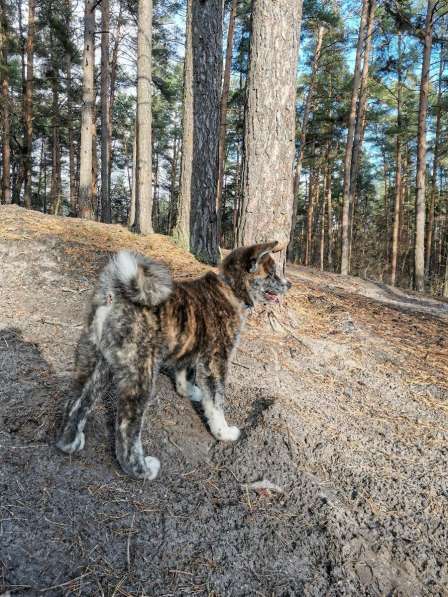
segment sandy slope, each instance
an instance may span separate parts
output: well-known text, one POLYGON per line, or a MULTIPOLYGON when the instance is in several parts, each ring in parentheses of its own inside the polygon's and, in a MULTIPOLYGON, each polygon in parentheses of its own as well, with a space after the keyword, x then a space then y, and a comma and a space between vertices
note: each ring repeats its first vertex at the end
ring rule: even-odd
POLYGON ((241 440, 233 446, 216 443, 203 426, 198 412, 174 393, 170 380, 162 375, 158 384, 158 401, 150 407, 144 445, 162 460, 162 475, 152 483, 134 482, 121 475, 111 452, 114 388, 91 416, 84 453, 71 459, 52 447, 63 403, 69 397, 74 348, 96 273, 112 251, 127 245, 164 260, 181 276, 196 274, 205 269, 161 235, 138 238, 119 227, 46 216, 11 207, 0 207, 0 556, 0 590, 27 595, 347 595, 447 595, 448 495, 448 389, 447 304, 354 279, 292 267, 290 273, 294 285, 287 300, 277 311, 252 313, 232 367, 228 395, 228 419, 245 429, 241 440), (283 492, 249 486, 260 478, 277 484, 283 492))

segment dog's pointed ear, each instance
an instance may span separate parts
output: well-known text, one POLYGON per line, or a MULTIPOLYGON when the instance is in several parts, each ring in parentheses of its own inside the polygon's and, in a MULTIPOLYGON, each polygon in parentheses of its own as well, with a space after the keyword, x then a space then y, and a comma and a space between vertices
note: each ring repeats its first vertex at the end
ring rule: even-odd
POLYGON ((268 253, 280 251, 283 247, 277 241, 273 241, 254 245, 249 248, 248 271, 251 273, 255 273, 258 269, 259 264, 262 258, 268 253))

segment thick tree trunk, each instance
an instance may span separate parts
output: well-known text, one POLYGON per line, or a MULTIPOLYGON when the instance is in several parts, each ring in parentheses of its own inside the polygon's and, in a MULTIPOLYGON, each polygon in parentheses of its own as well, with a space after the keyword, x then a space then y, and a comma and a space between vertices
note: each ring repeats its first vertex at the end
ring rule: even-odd
POLYGON ((33 125, 33 103, 32 99, 33 83, 34 42, 35 30, 35 0, 28 0, 28 34, 26 44, 26 57, 27 61, 26 66, 25 92, 23 102, 23 125, 24 129, 23 150, 24 162, 23 166, 24 188, 24 204, 26 208, 31 208, 32 202, 32 147, 33 125))
POLYGON ((425 288, 424 254, 425 250, 425 218, 426 214, 425 201, 425 191, 426 183, 425 179, 426 169, 426 122, 428 103, 430 68, 430 63, 432 44, 432 37, 433 19, 436 0, 428 0, 424 34, 422 70, 421 78, 418 119, 417 152, 416 197, 416 203, 415 216, 416 220, 415 229, 414 264, 414 286, 417 291, 423 292, 425 288))
POLYGON ((391 265, 391 275, 390 282, 392 286, 396 286, 396 280, 397 264, 399 249, 400 210, 401 206, 402 182, 401 163, 402 159, 401 144, 401 88, 402 84, 401 65, 402 52, 401 49, 401 32, 398 35, 398 47, 397 70, 398 79, 397 88, 397 124, 396 147, 396 162, 395 193, 394 218, 392 240, 391 265))
POLYGON ((193 0, 187 0, 184 67, 183 84, 183 105, 182 128, 182 141, 181 160, 180 183, 177 215, 176 218, 176 223, 173 230, 173 236, 177 243, 186 250, 190 250, 190 221, 191 199, 191 188, 193 153, 193 62, 192 39, 192 6, 193 0))
POLYGON ((83 89, 81 123, 80 163, 79 202, 79 211, 78 215, 82 218, 93 219, 94 215, 94 204, 92 194, 92 151, 94 122, 93 117, 95 97, 94 88, 94 61, 95 55, 94 51, 95 13, 96 0, 85 0, 83 70, 83 89))
POLYGON ((352 90, 351 103, 348 124, 347 140, 345 149, 343 199, 341 231, 341 274, 347 275, 349 272, 349 254, 350 214, 350 207, 352 199, 351 194, 351 170, 355 128, 356 124, 356 111, 360 88, 361 80, 361 61, 362 51, 365 46, 365 37, 367 18, 368 14, 369 0, 363 0, 362 11, 360 21, 356 54, 352 90))
POLYGON ((221 234, 222 204, 223 182, 224 175, 225 155, 226 126, 227 108, 229 94, 233 44, 236 16, 237 12, 238 0, 232 0, 229 17, 229 21, 227 39, 226 55, 220 106, 220 119, 218 161, 219 166, 218 175, 217 198, 218 236, 218 240, 220 240, 221 234))
POLYGON ((212 264, 218 263, 220 257, 218 237, 216 199, 218 176, 219 111, 222 68, 222 17, 223 5, 222 0, 204 0, 200 2, 193 2, 192 9, 193 90, 193 152, 191 185, 190 246, 191 251, 199 260, 212 264))
POLYGON ((299 195, 300 180, 302 167, 305 151, 307 131, 308 123, 312 108, 318 68, 320 60, 323 38, 326 31, 325 27, 319 25, 316 35, 316 44, 312 64, 311 75, 308 90, 304 106, 304 110, 302 119, 299 146, 299 153, 295 168, 293 190, 293 206, 290 237, 288 248, 288 260, 292 261, 294 253, 294 240, 297 221, 297 215, 299 195))
POLYGON ((8 38, 8 17, 4 0, 0 0, 0 54, 2 61, 0 68, 1 94, 2 98, 1 107, 2 129, 2 170, 1 193, 1 203, 10 204, 12 198, 11 193, 10 170, 10 108, 9 85, 8 50, 7 44, 8 38))
POLYGON ((110 109, 109 97, 110 91, 109 58, 109 37, 110 17, 109 0, 102 0, 101 5, 101 90, 100 94, 101 96, 101 221, 111 224, 112 218, 109 183, 111 134, 110 109))
POLYGON ((152 66, 151 56, 152 50, 152 0, 139 0, 138 7, 137 88, 137 154, 135 226, 136 231, 143 234, 147 234, 153 232, 152 223, 152 168, 151 145, 151 112, 152 92, 151 88, 152 66))
MULTIPOLYGON (((259 0, 253 4, 252 27, 245 121, 243 170, 242 177, 242 195, 237 232, 238 244, 243 245, 275 239, 286 246, 290 237, 293 203, 293 167, 295 148, 295 104, 298 34, 301 15, 300 3, 295 0, 259 0)), ((284 266, 286 253, 286 249, 278 254, 280 265, 284 266)))
POLYGON ((427 276, 430 276, 432 245, 434 224, 435 204, 435 200, 437 192, 437 174, 439 162, 441 123, 441 117, 442 111, 441 107, 442 99, 442 80, 445 63, 444 56, 444 49, 442 45, 440 52, 439 74, 438 81, 438 88, 436 114, 436 124, 434 144, 432 173, 429 210, 426 237, 426 247, 425 258, 426 256, 425 268, 427 276))

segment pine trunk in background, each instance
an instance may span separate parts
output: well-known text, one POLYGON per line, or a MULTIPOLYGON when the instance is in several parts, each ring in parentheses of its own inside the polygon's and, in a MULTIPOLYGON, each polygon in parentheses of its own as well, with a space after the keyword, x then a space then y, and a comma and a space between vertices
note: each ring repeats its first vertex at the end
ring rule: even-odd
POLYGON ((279 264, 284 267, 287 243, 290 237, 293 203, 293 167, 295 148, 295 109, 298 36, 301 16, 300 3, 295 0, 259 0, 253 4, 252 17, 252 33, 250 43, 250 55, 245 116, 244 149, 242 180, 242 193, 237 231, 238 244, 243 245, 272 240, 276 240, 285 245, 285 249, 278 254, 279 264))
POLYGON ((223 0, 204 0, 200 2, 194 1, 192 7, 193 96, 193 146, 191 192, 190 237, 190 250, 201 261, 211 264, 218 264, 220 257, 218 235, 216 202, 218 177, 219 114, 222 68, 222 28, 223 0))
POLYGON ((430 70, 430 63, 432 44, 432 37, 433 19, 436 0, 428 0, 423 42, 423 54, 418 117, 417 156, 416 189, 415 228, 414 263, 414 286, 416 291, 423 292, 425 288, 425 220, 426 216, 425 197, 425 193, 426 183, 425 179, 426 169, 426 122, 428 107, 429 84, 430 70))
POLYGON ((352 199, 350 186, 351 178, 351 170, 355 128, 356 124, 356 111, 360 88, 361 80, 361 59, 362 53, 365 43, 365 35, 369 4, 369 0, 363 0, 362 10, 360 21, 353 79, 352 88, 351 103, 348 124, 348 128, 344 162, 344 177, 341 231, 341 274, 348 275, 349 269, 350 208, 352 199))
MULTIPOLYGON (((75 161, 74 132, 72 126, 72 54, 68 49, 66 56, 66 64, 65 68, 66 80, 66 94, 67 132, 67 136, 69 160, 69 194, 68 201, 71 214, 76 216, 77 212, 76 187, 75 178, 75 161)), ((73 16, 71 0, 65 0, 65 15, 66 13, 65 24, 66 28, 71 34, 71 24, 73 16)))
POLYGON ((33 125, 33 101, 32 97, 33 85, 34 40, 35 32, 35 0, 28 0, 28 32, 26 44, 26 58, 27 56, 25 87, 25 92, 23 100, 23 122, 24 130, 23 149, 24 163, 23 167, 24 187, 24 204, 26 208, 31 208, 32 200, 32 147, 33 125))
POLYGON ((83 72, 83 88, 81 124, 80 161, 79 184, 79 208, 78 215, 82 218, 93 219, 94 215, 94 206, 92 194, 92 150, 94 121, 93 117, 95 96, 94 89, 94 67, 95 49, 94 45, 95 23, 95 12, 96 0, 85 0, 84 33, 83 72))
POLYGON ((172 234, 173 227, 177 217, 177 190, 178 168, 179 142, 179 139, 176 135, 173 141, 170 180, 170 200, 169 215, 167 229, 167 233, 168 235, 172 234))
POLYGON ((229 95, 233 42, 236 16, 237 12, 238 0, 232 0, 229 17, 229 21, 227 39, 226 55, 222 89, 220 107, 219 151, 218 152, 219 167, 218 176, 217 199, 218 235, 218 241, 221 237, 222 201, 223 185, 225 158, 226 124, 228 99, 229 95))
POLYGON ((138 0, 138 31, 137 54, 137 146, 136 193, 135 216, 135 229, 137 233, 147 234, 152 232, 152 168, 151 145, 151 92, 152 74, 151 70, 152 36, 152 0, 138 0))
POLYGON ((396 277, 399 248, 399 235, 401 214, 402 176, 402 172, 401 130, 402 125, 401 118, 401 112, 402 74, 401 70, 402 50, 402 46, 401 33, 398 33, 397 75, 398 79, 397 84, 397 124, 396 147, 396 161, 395 190, 394 221, 392 239, 391 264, 391 273, 390 282, 392 286, 396 286, 396 277))
POLYGON ((52 126, 52 139, 51 143, 52 159, 51 184, 50 191, 51 213, 58 216, 61 206, 61 158, 60 137, 59 133, 60 129, 59 106, 59 102, 58 81, 56 77, 56 72, 53 68, 52 79, 52 116, 51 120, 52 126))
POLYGON ((11 193, 10 170, 10 129, 11 125, 10 118, 9 76, 8 55, 8 49, 7 45, 8 35, 8 17, 4 0, 0 0, 0 51, 1 61, 0 70, 1 92, 2 147, 2 170, 1 193, 1 203, 10 204, 12 198, 11 193))
POLYGON ((299 146, 299 154, 297 160, 294 174, 293 195, 293 206, 290 237, 288 248, 288 259, 292 262, 294 253, 294 244, 295 230, 297 222, 297 215, 299 195, 300 180, 302 167, 305 151, 308 122, 312 107, 317 74, 320 60, 323 38, 326 31, 325 27, 319 25, 316 36, 316 44, 312 64, 311 75, 308 90, 304 106, 301 128, 299 146))
POLYGON ((332 175, 331 166, 328 159, 327 161, 325 177, 326 177, 325 189, 326 189, 325 203, 327 211, 328 249, 327 254, 328 268, 331 272, 333 268, 333 229, 332 222, 333 218, 332 205, 332 175))
POLYGON ((120 44, 122 40, 122 29, 124 24, 123 13, 123 6, 124 0, 119 0, 119 10, 117 20, 117 26, 115 31, 115 35, 110 68, 110 89, 109 112, 110 133, 109 136, 109 164, 108 183, 109 195, 111 191, 111 180, 113 157, 112 134, 113 111, 115 99, 117 74, 118 68, 118 56, 120 44))
POLYGON ((136 148, 137 130, 135 130, 134 135, 133 145, 132 164, 132 178, 131 195, 129 208, 128 213, 128 226, 130 229, 134 229, 135 219, 136 191, 136 148))
POLYGON ((432 173, 429 210, 427 226, 426 239, 425 265, 426 275, 429 276, 431 272, 431 261, 432 245, 434 224, 435 202, 437 191, 437 174, 439 162, 441 126, 441 117, 442 111, 441 107, 442 99, 442 89, 443 73, 445 64, 444 55, 444 49, 441 45, 439 64, 438 89, 436 111, 436 123, 434 144, 433 157, 432 173))
POLYGON ((368 9, 362 70, 356 116, 356 121, 353 139, 352 158, 350 172, 350 201, 349 220, 350 224, 349 245, 349 263, 348 268, 350 272, 352 249, 352 244, 355 206, 358 192, 358 181, 366 121, 366 115, 368 95, 368 85, 369 63, 371 47, 376 4, 376 0, 370 0, 368 9))
POLYGON ((184 71, 183 78, 183 100, 182 133, 181 165, 179 194, 176 221, 173 231, 173 237, 180 246, 186 250, 190 250, 190 221, 191 199, 191 187, 193 152, 193 64, 192 41, 192 6, 193 0, 187 0, 185 43, 184 71))
POLYGON ((112 219, 110 193, 109 183, 111 134, 110 111, 109 95, 110 91, 109 56, 109 39, 110 15, 109 0, 101 0, 101 93, 100 91, 101 98, 101 221, 111 223, 112 219))

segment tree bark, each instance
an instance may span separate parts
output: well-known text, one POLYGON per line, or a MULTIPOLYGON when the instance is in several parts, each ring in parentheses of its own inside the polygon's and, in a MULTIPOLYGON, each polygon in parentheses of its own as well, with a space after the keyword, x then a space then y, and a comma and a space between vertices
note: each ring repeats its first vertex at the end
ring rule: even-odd
POLYGON ((191 188, 193 153, 193 63, 192 40, 192 4, 193 0, 187 0, 184 67, 183 82, 183 100, 182 133, 181 166, 179 195, 176 222, 173 231, 173 236, 177 243, 186 250, 190 250, 190 221, 191 199, 191 188))
POLYGON ((94 122, 93 117, 95 97, 94 88, 94 63, 95 55, 94 51, 95 13, 96 0, 85 0, 84 33, 83 72, 83 89, 81 123, 80 163, 79 188, 79 211, 78 215, 82 218, 93 219, 94 215, 94 204, 92 194, 92 164, 93 158, 92 151, 94 122))
POLYGON ((32 148, 33 126, 33 102, 32 98, 33 86, 34 36, 35 38, 35 0, 28 0, 28 32, 26 44, 26 68, 25 91, 23 102, 23 121, 24 131, 23 150, 24 162, 23 166, 24 188, 24 204, 26 208, 31 208, 32 202, 32 148))
POLYGON ((110 109, 109 95, 110 91, 109 54, 109 39, 110 15, 109 0, 101 0, 101 7, 101 93, 100 91, 101 99, 101 221, 111 224, 112 218, 109 183, 111 134, 110 109))
POLYGON ((401 129, 402 125, 401 118, 401 98, 402 76, 401 69, 402 49, 401 33, 398 33, 398 47, 397 70, 398 79, 397 86, 397 124, 396 147, 396 164, 395 187, 394 219, 392 241, 391 264, 391 277, 390 282, 392 286, 396 286, 396 280, 397 264, 399 249, 399 241, 401 197, 402 191, 402 175, 401 170, 402 166, 401 137, 401 129))
POLYGON ((139 0, 138 5, 137 80, 137 154, 135 228, 138 233, 148 234, 153 232, 152 223, 152 176, 151 137, 151 110, 152 92, 151 88, 152 66, 152 0, 139 0))
POLYGON ((349 271, 349 243, 350 221, 350 206, 352 201, 350 184, 351 180, 351 170, 355 128, 356 124, 356 109, 359 95, 361 80, 361 58, 365 40, 365 35, 368 11, 369 0, 363 0, 362 11, 360 21, 356 54, 352 90, 351 103, 348 124, 347 138, 344 161, 344 175, 343 198, 341 232, 341 274, 348 275, 349 271))
POLYGON ((428 0, 425 24, 423 46, 423 55, 418 117, 417 154, 416 195, 416 203, 415 216, 416 220, 415 229, 414 264, 414 286, 416 291, 423 292, 425 288, 424 254, 425 248, 425 217, 426 213, 425 200, 425 187, 426 183, 425 179, 426 169, 426 122, 428 103, 430 68, 430 63, 432 44, 432 39, 433 19, 436 2, 435 0, 428 0))
POLYGON ((2 63, 0 67, 1 93, 2 97, 1 109, 2 117, 2 170, 1 193, 1 202, 4 204, 10 204, 12 199, 11 193, 10 170, 10 138, 11 134, 10 111, 9 80, 8 51, 8 34, 9 24, 4 0, 0 0, 0 7, 1 11, 0 18, 0 55, 2 59, 2 63))
POLYGON ((237 12, 238 0, 232 0, 229 18, 225 64, 222 89, 220 107, 220 118, 219 139, 218 160, 219 166, 218 175, 217 198, 218 236, 219 241, 221 237, 222 203, 223 183, 225 159, 226 121, 228 100, 229 94, 233 44, 236 16, 237 12))
POLYGON ((200 2, 193 2, 192 9, 193 92, 193 147, 191 193, 190 238, 190 249, 199 260, 211 264, 217 264, 220 258, 218 238, 216 199, 218 176, 219 112, 222 69, 222 23, 223 5, 222 0, 204 0, 200 2))
POLYGON ((311 112, 313 103, 315 86, 320 59, 323 39, 326 29, 324 26, 319 26, 316 35, 316 44, 312 64, 311 76, 307 95, 304 106, 301 128, 299 146, 299 153, 295 168, 293 190, 293 206, 291 226, 291 230, 288 248, 288 260, 292 262, 294 253, 294 240, 297 221, 297 215, 299 195, 300 180, 302 167, 305 151, 308 122, 311 112))
POLYGON ((333 218, 332 205, 332 175, 330 163, 327 160, 326 173, 326 184, 325 182, 326 194, 325 201, 327 210, 328 234, 328 248, 327 253, 328 269, 332 272, 333 264, 333 229, 332 222, 333 218))
MULTIPOLYGON (((245 116, 243 172, 242 177, 242 194, 237 231, 238 244, 243 245, 275 239, 286 246, 290 237, 293 203, 293 167, 295 148, 295 107, 298 34, 301 16, 300 3, 295 0, 259 0, 253 4, 249 67, 245 116)), ((280 265, 285 266, 286 249, 276 254, 280 265)))

